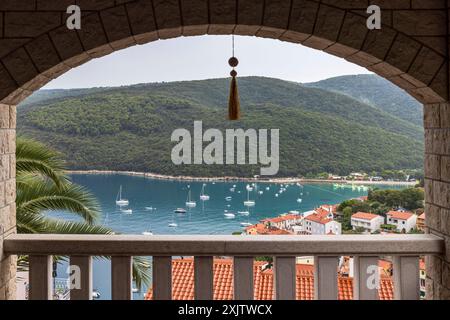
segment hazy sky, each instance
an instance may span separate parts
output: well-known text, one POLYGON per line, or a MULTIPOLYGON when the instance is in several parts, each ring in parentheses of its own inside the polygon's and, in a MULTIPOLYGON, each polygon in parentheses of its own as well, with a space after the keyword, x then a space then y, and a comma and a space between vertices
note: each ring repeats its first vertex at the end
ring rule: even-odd
MULTIPOLYGON (((70 71, 49 83, 45 88, 77 88, 126 85, 140 83, 220 78, 229 76, 230 68, 227 61, 231 55, 231 36, 203 36, 194 37, 178 38, 153 42, 142 46, 134 46, 91 61, 77 68, 70 71)), ((240 61, 237 71, 240 76, 264 76, 299 82, 311 82, 341 75, 370 73, 365 69, 323 52, 295 44, 268 39, 252 37, 236 37, 236 55, 240 61)))

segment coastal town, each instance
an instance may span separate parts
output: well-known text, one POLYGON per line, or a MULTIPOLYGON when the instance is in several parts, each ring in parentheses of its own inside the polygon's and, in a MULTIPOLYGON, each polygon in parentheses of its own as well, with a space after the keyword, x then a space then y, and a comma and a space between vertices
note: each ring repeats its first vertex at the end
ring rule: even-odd
MULTIPOLYGON (((371 212, 358 211, 351 214, 348 227, 344 216, 349 204, 353 205, 355 209, 366 206, 371 202, 373 209, 373 199, 379 199, 380 195, 389 196, 397 192, 390 190, 369 192, 369 196, 363 196, 347 200, 339 204, 323 204, 312 210, 304 212, 290 211, 275 217, 262 219, 257 223, 245 228, 240 236, 267 235, 277 236, 284 235, 330 235, 353 234, 378 234, 387 236, 397 233, 425 233, 425 213, 422 209, 420 188, 411 188, 403 192, 403 196, 397 198, 400 202, 408 203, 405 199, 412 194, 420 194, 408 207, 419 207, 409 210, 399 206, 391 207, 386 212, 379 214, 371 212)), ((190 257, 182 257, 172 261, 173 287, 172 292, 174 300, 194 300, 194 259, 190 257)), ((260 257, 255 260, 253 265, 254 279, 254 300, 270 300, 274 298, 274 280, 273 257, 260 257)), ((214 289, 214 300, 233 300, 233 259, 229 257, 216 257, 214 261, 213 269, 214 289)), ((296 258, 296 300, 314 300, 314 277, 317 271, 315 267, 315 256, 302 256, 296 258)), ((338 263, 337 274, 338 300, 354 300, 353 283, 355 279, 355 256, 340 256, 338 263)), ((378 300, 394 300, 393 262, 391 256, 380 256, 376 270, 377 278, 378 300)), ((420 298, 424 300, 426 292, 425 283, 426 279, 425 258, 420 256, 419 263, 419 278, 420 298)), ((153 289, 149 288, 145 296, 145 300, 154 300, 153 289)))

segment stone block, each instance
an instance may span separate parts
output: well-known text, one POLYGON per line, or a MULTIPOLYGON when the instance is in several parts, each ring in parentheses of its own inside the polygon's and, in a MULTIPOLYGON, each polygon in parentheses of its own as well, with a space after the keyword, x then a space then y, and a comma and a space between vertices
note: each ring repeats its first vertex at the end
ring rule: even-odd
POLYGON ((442 103, 441 105, 440 103, 440 124, 441 128, 450 128, 450 104, 446 103, 442 103))
MULTIPOLYGON (((237 20, 239 25, 260 25, 263 20, 264 6, 264 0, 239 0, 238 3, 238 16, 237 20)), ((193 0, 197 3, 196 7, 199 6, 200 8, 200 12, 203 12, 203 6, 198 2, 202 2, 206 0, 193 0)), ((186 19, 184 12, 184 3, 183 6, 183 20, 185 24, 187 24, 186 19)))
POLYGON ((50 37, 56 48, 60 57, 64 60, 71 58, 75 56, 84 52, 83 47, 75 30, 68 30, 66 26, 62 26, 50 32, 50 37))
POLYGON ((37 71, 25 49, 21 48, 11 53, 2 59, 3 62, 8 71, 14 79, 19 85, 22 85, 29 81, 38 75, 38 69, 37 71))
POLYGON ((7 70, 1 65, 0 66, 0 80, 1 78, 0 85, 0 102, 7 103, 5 100, 1 100, 7 97, 18 88, 17 84, 16 83, 12 78, 7 70))
MULTIPOLYGON (((61 11, 66 12, 67 8, 71 5, 77 3, 73 0, 60 0, 56 1, 50 0, 36 0, 36 7, 38 11, 61 11)), ((86 8, 84 7, 80 9, 84 10, 86 8)))
POLYGON ((5 182, 5 203, 8 204, 14 203, 16 198, 16 184, 15 177, 14 179, 10 179, 5 182))
POLYGON ((181 18, 179 4, 179 0, 153 0, 154 11, 156 18, 156 23, 158 30, 171 29, 175 28, 179 28, 181 24, 181 18))
POLYGON ((338 43, 348 46, 355 49, 361 49, 367 34, 369 31, 366 25, 366 19, 360 16, 351 13, 347 13, 344 20, 339 36, 338 43))
POLYGON ((288 28, 289 24, 289 17, 291 5, 290 1, 270 0, 266 0, 265 5, 263 25, 267 27, 284 30, 288 28))
POLYGON ((438 155, 434 155, 426 154, 425 157, 425 162, 424 167, 425 177, 432 179, 439 180, 441 175, 441 157, 438 155))
POLYGON ((30 43, 25 46, 39 72, 43 72, 51 68, 61 62, 57 52, 52 43, 47 33, 35 39, 30 43))
POLYGON ((236 15, 236 0, 209 0, 210 24, 225 25, 233 25, 237 22, 236 15))
POLYGON ((444 10, 398 10, 393 12, 393 26, 395 29, 408 35, 419 36, 438 36, 445 35, 447 27, 446 14, 444 10))
POLYGON ((1 104, 0 105, 0 129, 10 128, 10 115, 9 113, 10 111, 9 105, 1 104))
POLYGON ((450 157, 448 156, 443 156, 441 157, 440 166, 440 179, 447 182, 450 182, 450 157))
POLYGON ((422 47, 422 48, 417 56, 414 60, 408 72, 409 75, 420 81, 425 85, 429 85, 441 67, 444 61, 444 57, 438 54, 434 51, 426 47, 422 47))
POLYGON ((371 0, 370 3, 376 5, 380 6, 382 10, 385 9, 409 9, 410 7, 410 0, 371 0))
POLYGON ((35 10, 35 0, 4 0, 0 1, 0 11, 31 11, 35 10))
POLYGON ((4 31, 5 37, 17 38, 26 37, 36 37, 57 27, 62 24, 62 18, 61 13, 57 12, 6 12, 4 18, 4 31))
POLYGON ((208 0, 183 0, 185 1, 180 1, 182 21, 183 21, 183 26, 189 26, 208 25, 208 0))
POLYGON ((407 72, 413 61, 416 56, 421 48, 420 43, 402 34, 398 34, 386 58, 386 62, 400 70, 404 72, 407 72))
POLYGON ((445 9, 447 0, 413 0, 411 1, 412 7, 412 9, 445 9))
POLYGON ((440 228, 441 216, 440 209, 438 206, 430 204, 426 204, 426 210, 425 208, 426 216, 426 225, 427 227, 432 229, 438 231, 442 228, 440 228))
POLYGON ((450 235, 450 209, 446 209, 442 208, 440 210, 440 232, 444 233, 442 234, 450 235))
POLYGON ((104 30, 102 22, 98 13, 93 13, 87 15, 83 17, 82 22, 82 28, 78 32, 78 34, 84 49, 89 52, 89 51, 97 48, 108 43, 108 40, 104 30))
POLYGON ((127 14, 125 10, 125 6, 121 6, 109 9, 108 9, 101 12, 101 18, 109 41, 112 42, 131 37, 131 31, 129 25, 127 14))
POLYGON ((0 155, 0 181, 4 181, 9 180, 10 176, 10 155, 8 154, 2 154, 4 155, 0 155))
POLYGON ((436 128, 440 128, 440 104, 428 104, 424 106, 424 127, 427 129, 436 128))
POLYGON ((90 11, 101 10, 106 8, 113 7, 115 4, 114 0, 77 0, 77 4, 81 7, 82 10, 88 10, 90 11))
POLYGON ((131 28, 133 35, 139 35, 148 33, 156 30, 156 24, 154 16, 153 11, 152 5, 150 1, 141 1, 130 3, 126 5, 126 9, 128 14, 129 19, 131 28))
POLYGON ((344 19, 345 11, 324 5, 321 5, 318 11, 315 25, 313 34, 317 37, 325 39, 334 42, 337 40, 339 32, 344 19))

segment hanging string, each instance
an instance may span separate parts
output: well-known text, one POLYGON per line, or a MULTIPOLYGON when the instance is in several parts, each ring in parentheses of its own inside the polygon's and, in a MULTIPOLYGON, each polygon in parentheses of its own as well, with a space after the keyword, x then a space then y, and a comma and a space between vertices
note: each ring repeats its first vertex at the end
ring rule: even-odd
POLYGON ((232 38, 232 57, 235 57, 235 38, 233 33, 232 38))

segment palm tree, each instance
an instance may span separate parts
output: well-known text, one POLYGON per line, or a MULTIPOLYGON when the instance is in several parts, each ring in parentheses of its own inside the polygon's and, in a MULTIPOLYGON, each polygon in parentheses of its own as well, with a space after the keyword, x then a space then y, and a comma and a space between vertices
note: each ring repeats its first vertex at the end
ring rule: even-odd
MULTIPOLYGON (((59 153, 36 141, 19 137, 16 146, 16 171, 17 194, 16 202, 17 212, 16 216, 18 233, 74 234, 114 234, 113 230, 97 224, 100 213, 100 207, 94 196, 83 187, 72 183, 65 173, 64 161, 59 153), (67 220, 52 218, 46 214, 51 211, 63 211, 73 214, 78 221, 67 220)), ((149 264, 146 259, 139 257, 133 257, 133 276, 137 287, 141 288, 142 284, 148 284, 150 279, 148 272, 149 264)), ((20 265, 24 266, 27 260, 23 257, 19 257, 20 265)))

